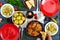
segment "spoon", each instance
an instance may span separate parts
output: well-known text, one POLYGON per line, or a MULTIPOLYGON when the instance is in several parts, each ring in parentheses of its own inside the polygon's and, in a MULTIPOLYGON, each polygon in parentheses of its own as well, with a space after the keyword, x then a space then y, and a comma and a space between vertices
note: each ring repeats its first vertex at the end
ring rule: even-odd
POLYGON ((21 28, 21 40, 23 39, 23 32, 24 28, 26 28, 27 23, 27 19, 24 24, 22 24, 20 28, 21 28))
POLYGON ((22 40, 23 38, 23 31, 25 27, 26 29, 27 20, 23 23, 25 24, 19 25, 15 24, 20 30, 21 35, 20 33, 21 38, 20 36, 19 40, 22 40))

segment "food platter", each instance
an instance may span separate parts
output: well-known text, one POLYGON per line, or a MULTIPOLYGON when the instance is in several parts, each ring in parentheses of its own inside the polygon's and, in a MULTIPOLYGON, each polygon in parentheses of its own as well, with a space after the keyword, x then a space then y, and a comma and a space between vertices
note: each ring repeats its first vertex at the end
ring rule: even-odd
POLYGON ((49 3, 49 1, 48 2, 48 5, 46 2, 46 4, 45 4, 41 7, 42 4, 41 4, 43 0, 42 1, 38 0, 21 0, 19 1, 24 4, 23 5, 21 4, 18 2, 19 0, 17 1, 13 1, 15 2, 11 1, 5 0, 7 1, 3 0, 1 0, 0 3, 0 35, 1 39, 0 40, 3 39, 1 40, 36 40, 40 38, 42 40, 42 34, 45 38, 46 36, 46 40, 47 40, 47 39, 46 35, 47 37, 47 33, 45 32, 49 32, 53 40, 59 40, 60 39, 59 36, 60 33, 59 30, 60 23, 59 25, 60 20, 59 22, 60 18, 59 20, 60 15, 59 17, 60 14, 59 11, 56 7, 52 10, 56 9, 56 11, 54 11, 53 14, 52 11, 51 11, 53 7, 56 6, 55 3, 56 0, 52 2, 51 1, 53 0, 50 1, 49 3), (6 9, 3 7, 1 7, 5 5, 8 5, 9 7, 6 7, 6 9), (49 6, 50 2, 51 2, 53 4, 54 5, 50 5, 52 6, 50 7, 49 6), (5 32, 5 35, 3 31, 6 31, 8 33, 6 34, 5 32), (11 7, 9 8, 12 8, 12 11, 7 8, 11 7), (50 12, 52 13, 52 15, 49 15, 49 11, 50 12), (2 9, 5 9, 6 11, 2 11, 2 9), (14 34, 16 36, 15 39, 14 38, 14 34), (7 10, 9 10, 8 13, 7 13, 7 10), (6 24, 6 27, 3 26, 6 24), (19 4, 16 5, 17 2, 19 4), (3 38, 6 37, 7 34, 7 38, 3 38), (9 11, 11 11, 11 15, 10 12, 9 11), (5 12, 5 16, 4 13, 3 12, 5 12), (48 6, 49 8, 49 9, 46 8, 48 8, 48 6), (44 9, 48 9, 46 10, 44 9), (12 36, 13 38, 11 38, 12 36), (15 6, 14 4, 15 3, 15 6), (8 17, 7 15, 8 14, 8 17), (11 26, 8 26, 9 25, 11 26), (53 30, 55 31, 52 31, 53 30))
POLYGON ((50 31, 50 33, 51 35, 55 35, 58 32, 58 25, 53 22, 50 22, 46 24, 46 26, 45 26, 45 31, 50 31), (50 27, 50 30, 49 27, 50 27), (54 30, 52 31, 52 30, 54 30), (53 31, 55 31, 53 32, 53 31), (53 26, 53 27, 52 27, 53 26), (55 32, 55 33, 54 32, 55 32))
POLYGON ((41 32, 43 27, 42 27, 42 24, 39 22, 34 20, 29 23, 28 23, 28 25, 27 25, 27 31, 28 31, 28 33, 30 36, 38 36, 41 30, 41 32), (34 33, 31 33, 31 32, 34 32, 34 33), (32 29, 32 28, 34 28, 32 29), (37 33, 35 34, 35 33, 37 33), (33 35, 34 34, 34 35, 33 35))
POLYGON ((9 4, 6 4, 1 7, 1 15, 7 18, 11 17, 14 14, 14 9, 13 6, 9 4), (6 8, 4 9, 4 8, 6 8), (7 12, 7 11, 9 11, 7 12), (7 10, 6 9, 7 9, 7 10), (6 10, 6 11, 5 10, 6 10))

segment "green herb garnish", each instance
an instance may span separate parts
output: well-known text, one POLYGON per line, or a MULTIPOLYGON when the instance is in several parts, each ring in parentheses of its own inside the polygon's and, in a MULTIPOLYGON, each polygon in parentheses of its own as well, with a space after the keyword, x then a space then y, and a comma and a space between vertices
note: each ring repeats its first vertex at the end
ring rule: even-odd
POLYGON ((18 6, 18 9, 21 10, 22 10, 22 9, 24 5, 22 1, 20 0, 6 0, 6 2, 11 4, 14 5, 18 6))

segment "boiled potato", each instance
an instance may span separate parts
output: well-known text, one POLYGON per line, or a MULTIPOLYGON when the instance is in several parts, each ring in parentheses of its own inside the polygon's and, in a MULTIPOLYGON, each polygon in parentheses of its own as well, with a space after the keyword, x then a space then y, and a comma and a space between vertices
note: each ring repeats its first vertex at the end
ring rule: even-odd
POLYGON ((13 18, 13 20, 16 20, 16 18, 13 18))
POLYGON ((19 16, 23 16, 23 14, 21 13, 19 13, 19 16))
POLYGON ((17 11, 14 15, 14 17, 17 17, 18 15, 17 11))
POLYGON ((3 15, 8 16, 10 16, 11 15, 13 11, 11 7, 9 6, 11 5, 4 5, 2 9, 2 11, 3 15))
POLYGON ((23 22, 25 19, 25 17, 22 17, 23 22))
POLYGON ((19 24, 22 24, 24 22, 21 20, 20 19, 19 24))
POLYGON ((18 15, 17 20, 20 20, 21 18, 21 16, 19 16, 18 15))
POLYGON ((14 20, 16 21, 13 23, 18 24, 18 20, 14 20))

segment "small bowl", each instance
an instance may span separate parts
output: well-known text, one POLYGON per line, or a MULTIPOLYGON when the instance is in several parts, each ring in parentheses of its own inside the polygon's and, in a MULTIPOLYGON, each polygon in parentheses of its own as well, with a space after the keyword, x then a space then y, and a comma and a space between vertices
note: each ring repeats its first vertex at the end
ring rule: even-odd
POLYGON ((20 36, 20 32, 19 28, 17 28, 14 24, 6 23, 8 24, 4 24, 1 29, 1 36, 2 40, 10 40, 8 39, 13 40, 18 40, 18 39, 20 36))
POLYGON ((58 6, 58 1, 50 0, 42 0, 42 2, 40 4, 40 9, 43 13, 44 15, 48 17, 52 17, 57 15, 59 10, 58 11, 58 7, 57 4, 58 6))
MULTIPOLYGON (((26 20, 26 16, 23 14, 24 17, 25 17, 25 19, 22 24, 15 24, 13 20, 13 16, 12 16, 12 22, 18 27, 24 24, 26 20)), ((21 11, 15 11, 14 13, 16 12, 21 12, 22 13, 21 11)), ((14 14, 13 15, 14 15, 14 14)))
POLYGON ((33 18, 34 14, 32 11, 27 11, 26 15, 28 19, 33 18), (30 12, 31 15, 29 15, 30 12))
POLYGON ((4 4, 1 8, 1 15, 6 18, 7 18, 11 17, 14 13, 14 7, 10 4, 4 4), (2 11, 4 6, 5 6, 8 5, 12 8, 12 13, 8 16, 4 15, 2 11))
POLYGON ((41 25, 42 29, 41 31, 43 31, 43 24, 38 21, 34 20, 33 20, 31 21, 27 24, 27 26, 26 31, 29 36, 34 37, 41 37, 41 34, 37 35, 38 36, 33 36, 28 33, 28 26, 29 26, 31 22, 37 22, 41 25))
POLYGON ((45 31, 48 32, 46 28, 47 26, 48 25, 52 23, 53 24, 55 24, 56 30, 56 32, 52 34, 49 32, 52 37, 53 35, 57 34, 58 30, 58 25, 56 23, 52 22, 48 22, 45 26, 45 31))

